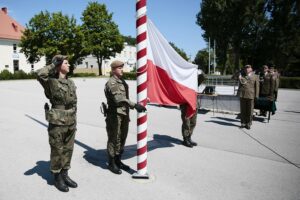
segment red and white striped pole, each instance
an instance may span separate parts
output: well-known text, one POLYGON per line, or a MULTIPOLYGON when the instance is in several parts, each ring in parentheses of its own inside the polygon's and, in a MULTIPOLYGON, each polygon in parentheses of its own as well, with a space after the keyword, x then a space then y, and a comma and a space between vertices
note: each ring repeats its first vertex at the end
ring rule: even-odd
MULTIPOLYGON (((136 21, 137 41, 137 101, 141 104, 145 106, 147 105, 147 27, 146 4, 146 0, 136 0, 136 17, 137 17, 136 21)), ((133 174, 133 178, 149 178, 147 171, 147 113, 138 113, 137 116, 137 173, 133 174)))

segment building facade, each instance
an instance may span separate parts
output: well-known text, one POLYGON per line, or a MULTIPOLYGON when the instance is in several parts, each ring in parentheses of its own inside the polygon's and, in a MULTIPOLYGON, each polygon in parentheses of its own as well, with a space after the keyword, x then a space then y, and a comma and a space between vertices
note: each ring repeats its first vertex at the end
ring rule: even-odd
POLYGON ((24 27, 21 25, 8 15, 7 8, 3 7, 0 11, 0 68, 0 72, 6 69, 7 70, 13 73, 17 71, 22 70, 27 73, 33 71, 42 67, 46 65, 45 58, 42 58, 39 62, 32 64, 28 63, 26 58, 24 54, 20 52, 20 47, 18 46, 20 42, 21 37, 24 30, 24 27))
MULTIPOLYGON (((120 53, 116 53, 116 56, 109 59, 105 59, 102 63, 102 71, 103 75, 108 76, 110 75, 111 70, 110 66, 111 62, 115 60, 119 60, 125 63, 124 68, 123 67, 124 72, 128 72, 132 71, 136 69, 136 46, 132 46, 127 44, 128 43, 124 43, 124 48, 120 53)), ((82 68, 89 69, 98 69, 97 58, 91 55, 89 55, 82 61, 83 62, 75 67, 78 69, 84 69, 82 68)))

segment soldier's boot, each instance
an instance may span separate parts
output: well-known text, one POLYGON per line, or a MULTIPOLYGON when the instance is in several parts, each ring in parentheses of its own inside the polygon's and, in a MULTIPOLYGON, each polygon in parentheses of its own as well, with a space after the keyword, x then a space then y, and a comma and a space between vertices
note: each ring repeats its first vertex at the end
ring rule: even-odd
POLYGON ((189 142, 194 146, 197 146, 197 143, 192 140, 191 137, 192 136, 187 137, 189 138, 189 142))
POLYGON ((57 189, 63 192, 68 192, 69 190, 68 186, 67 186, 62 177, 60 173, 54 173, 54 184, 57 189))
POLYGON ((67 186, 71 187, 72 188, 77 188, 78 186, 76 182, 71 179, 68 175, 68 170, 64 169, 61 170, 61 175, 63 179, 67 186))
POLYGON ((116 157, 115 155, 115 162, 117 166, 121 169, 125 170, 126 171, 130 170, 130 167, 122 162, 121 159, 121 155, 117 155, 116 157))
POLYGON ((112 172, 116 174, 121 174, 122 172, 118 166, 117 165, 115 161, 115 158, 114 157, 110 157, 109 155, 109 162, 108 169, 112 172))
POLYGON ((192 148, 193 146, 190 141, 188 137, 184 137, 183 140, 182 144, 187 147, 188 147, 192 148))

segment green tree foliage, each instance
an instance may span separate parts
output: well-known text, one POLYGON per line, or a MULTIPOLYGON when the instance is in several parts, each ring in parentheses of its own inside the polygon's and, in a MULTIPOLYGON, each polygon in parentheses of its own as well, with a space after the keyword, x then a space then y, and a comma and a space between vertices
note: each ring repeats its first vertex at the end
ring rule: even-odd
POLYGON ((75 63, 81 60, 85 55, 83 51, 83 34, 80 28, 80 26, 76 25, 76 21, 74 17, 70 17, 61 13, 62 12, 52 13, 52 14, 47 11, 41 12, 33 17, 26 26, 26 27, 20 42, 21 52, 23 52, 30 63, 38 62, 42 56, 46 56, 47 63, 50 63, 53 56, 57 54, 69 55, 69 61, 72 68, 75 63))
POLYGON ((208 66, 209 58, 209 54, 207 49, 203 49, 199 51, 198 51, 195 57, 194 62, 194 63, 198 65, 198 69, 200 69, 204 71, 206 73, 208 73, 208 66))
POLYGON ((87 7, 82 14, 82 22, 83 20, 82 28, 85 38, 85 51, 94 55, 97 59, 99 70, 99 75, 102 75, 102 61, 109 58, 111 56, 115 56, 115 54, 121 52, 124 47, 123 46, 124 40, 122 36, 119 32, 118 27, 112 20, 112 13, 108 13, 105 4, 100 4, 96 2, 90 2, 87 7))
POLYGON ((180 56, 187 61, 189 60, 189 58, 186 53, 185 53, 183 49, 179 49, 174 43, 170 42, 169 43, 180 56))
POLYGON ((300 35, 299 1, 293 0, 202 0, 201 9, 197 16, 197 23, 204 31, 203 37, 207 40, 211 37, 211 41, 216 40, 217 46, 217 61, 223 68, 223 72, 233 72, 246 63, 251 64, 256 68, 260 67, 263 64, 273 64, 289 69, 295 69, 300 63, 299 61, 300 35), (233 69, 230 65, 234 65, 233 69))
POLYGON ((270 16, 268 27, 265 34, 265 49, 271 50, 269 57, 270 62, 278 67, 286 67, 286 71, 296 71, 300 74, 300 13, 300 1, 294 0, 269 0, 266 5, 270 16))
POLYGON ((123 36, 124 41, 129 45, 134 46, 136 45, 136 38, 129 36, 123 36))

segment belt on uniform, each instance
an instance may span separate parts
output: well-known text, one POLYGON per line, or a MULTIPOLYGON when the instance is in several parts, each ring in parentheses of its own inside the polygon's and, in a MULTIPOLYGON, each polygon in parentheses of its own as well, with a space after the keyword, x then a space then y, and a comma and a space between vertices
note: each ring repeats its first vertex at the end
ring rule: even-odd
POLYGON ((52 105, 52 108, 57 109, 65 110, 69 110, 69 109, 73 108, 73 106, 65 105, 52 105))

